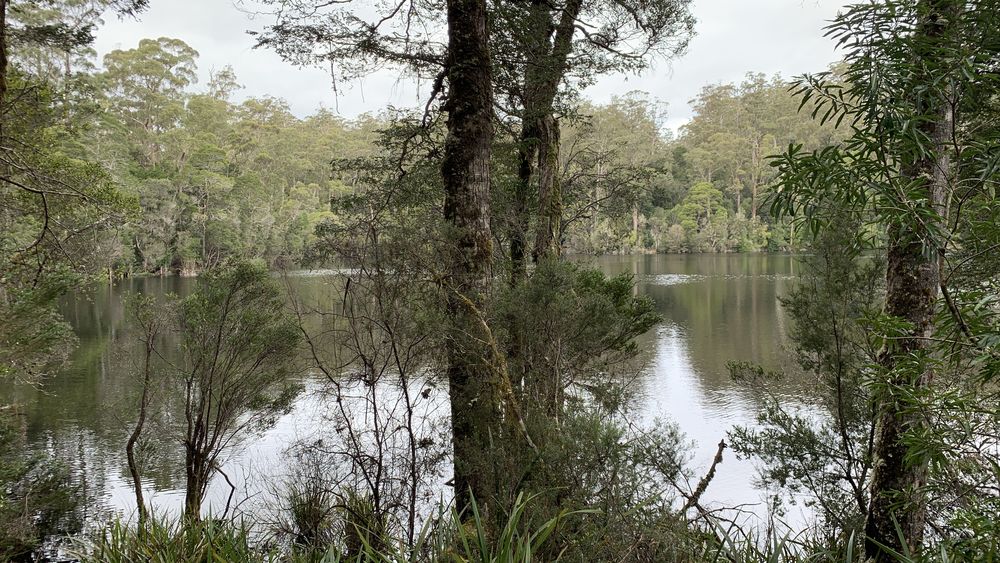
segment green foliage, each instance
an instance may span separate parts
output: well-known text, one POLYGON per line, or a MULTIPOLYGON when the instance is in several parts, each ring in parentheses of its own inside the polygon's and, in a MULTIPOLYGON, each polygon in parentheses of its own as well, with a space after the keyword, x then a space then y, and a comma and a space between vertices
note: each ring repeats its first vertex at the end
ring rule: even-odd
MULTIPOLYGON (((66 69, 53 78, 51 60, 58 52, 59 68, 76 63, 89 48, 92 13, 79 3, 70 2, 65 8, 81 18, 71 26, 51 3, 20 3, 8 7, 3 43, 10 48, 11 64, 3 66, 4 99, 0 101, 3 116, 0 131, 0 329, 0 385, 13 386, 14 381, 38 386, 67 359, 76 339, 57 309, 58 299, 70 290, 83 285, 101 268, 94 258, 108 248, 109 231, 123 222, 133 208, 132 200, 121 193, 104 166, 79 158, 74 149, 83 128, 69 104, 82 83, 66 69)), ((27 558, 49 535, 72 532, 78 523, 74 509, 78 500, 73 475, 56 460, 26 443, 24 423, 15 405, 0 405, 0 559, 27 558)))
POLYGON ((634 93, 603 106, 581 105, 564 131, 563 176, 566 209, 564 242, 570 251, 592 253, 641 251, 674 252, 722 252, 794 249, 800 243, 781 218, 773 216, 764 204, 778 171, 768 165, 768 157, 792 142, 811 148, 829 143, 843 136, 831 123, 815 123, 807 113, 798 111, 797 102, 780 76, 769 80, 758 74, 748 74, 743 83, 708 86, 692 103, 696 114, 675 139, 662 132, 660 110, 655 102, 634 93), (704 184, 711 184, 719 194, 706 195, 704 184))
MULTIPOLYGON (((780 176, 771 210, 777 215, 798 215, 815 234, 830 221, 831 210, 852 209, 862 220, 879 224, 907 224, 928 247, 944 246, 949 234, 939 231, 939 213, 922 193, 926 181, 912 178, 912 165, 934 150, 924 126, 936 117, 928 113, 932 99, 952 100, 956 91, 963 90, 961 111, 967 116, 992 111, 993 100, 973 93, 996 90, 997 82, 986 50, 979 48, 983 35, 991 33, 996 23, 995 7, 989 2, 963 11, 947 37, 929 37, 913 32, 925 6, 912 2, 894 2, 884 6, 854 5, 830 26, 827 34, 848 47, 842 72, 825 72, 801 76, 793 83, 802 108, 821 123, 849 126, 851 135, 843 143, 810 150, 795 142, 771 163, 780 176), (936 52, 933 63, 917 62, 919 53, 936 52)), ((959 173, 971 181, 966 194, 970 198, 984 190, 973 178, 982 181, 997 174, 996 161, 984 154, 996 154, 990 131, 958 128, 954 142, 959 173)))
POLYGON ((251 544, 249 529, 242 524, 215 520, 194 524, 173 520, 160 516, 153 516, 144 528, 138 529, 120 521, 113 521, 101 530, 99 537, 81 550, 80 559, 87 562, 118 563, 129 563, 140 561, 163 563, 231 563, 256 561, 263 562, 280 561, 276 556, 251 544))
POLYGON ((867 478, 871 469, 869 437, 874 424, 870 408, 869 369, 875 362, 881 343, 870 329, 870 319, 877 315, 882 301, 883 267, 876 257, 858 255, 853 243, 858 224, 844 213, 812 243, 812 254, 802 257, 803 272, 795 288, 781 300, 793 322, 790 333, 802 371, 819 384, 823 415, 789 408, 778 385, 783 374, 768 373, 756 366, 738 363, 730 364, 732 375, 760 396, 762 403, 755 426, 737 426, 730 435, 731 446, 740 455, 759 459, 762 483, 785 493, 807 493, 807 504, 816 506, 824 521, 823 532, 829 535, 828 541, 835 545, 853 533, 860 533, 867 502, 867 478))
MULTIPOLYGON (((315 241, 313 233, 318 224, 335 216, 330 201, 358 189, 358 171, 329 165, 381 153, 375 131, 388 125, 388 119, 365 116, 348 123, 324 109, 305 119, 295 118, 283 101, 263 97, 237 104, 230 99, 240 86, 231 69, 220 71, 202 94, 194 90, 197 53, 179 39, 143 39, 137 47, 108 53, 103 72, 92 74, 81 51, 78 77, 55 91, 73 117, 67 124, 75 132, 64 139, 75 157, 106 163, 112 178, 142 209, 116 239, 107 241, 99 266, 120 273, 194 273, 233 257, 261 257, 273 265, 300 264, 304 249, 315 241)), ((768 238, 768 219, 752 214, 741 197, 767 184, 767 170, 756 165, 769 148, 794 139, 815 139, 819 134, 800 127, 789 110, 782 83, 754 76, 738 88, 721 89, 698 100, 698 117, 676 142, 661 132, 661 108, 647 97, 633 92, 602 108, 583 104, 567 113, 583 116, 565 131, 562 240, 571 251, 596 252, 643 250, 674 251, 753 251, 768 245, 785 249, 793 242, 768 238), (681 239, 673 226, 681 223, 675 208, 697 180, 722 185, 728 219, 710 231, 681 239), (779 115, 773 124, 759 116, 779 115), (719 164, 728 157, 734 165, 719 164)), ((689 24, 681 11, 657 22, 677 32, 689 24)), ((653 42, 666 41, 672 53, 683 49, 683 41, 673 44, 668 36, 654 34, 653 42)), ((74 15, 80 6, 70 2, 52 10, 74 15)), ((60 63, 53 51, 37 69, 60 63)), ((25 65, 38 57, 24 53, 25 65)), ((81 12, 80 22, 97 15, 81 12)), ((661 8, 650 7, 649 17, 661 8)))
POLYGON ((633 295, 633 279, 627 274, 608 278, 598 271, 559 261, 546 261, 539 264, 527 281, 507 290, 507 294, 499 297, 494 308, 498 326, 507 327, 501 335, 505 349, 511 350, 509 371, 514 381, 523 383, 525 398, 541 415, 539 432, 545 432, 546 416, 562 411, 579 391, 592 400, 607 402, 612 412, 622 405, 620 394, 611 391, 622 388, 637 350, 634 339, 661 320, 650 299, 633 295))
MULTIPOLYGON (((561 107, 567 115, 561 166, 565 208, 559 236, 569 250, 703 252, 786 250, 809 241, 813 250, 800 286, 782 302, 795 321, 792 332, 801 366, 825 390, 821 417, 785 408, 770 373, 745 363, 731 367, 763 400, 757 427, 734 430, 733 448, 764 463, 763 480, 791 492, 809 491, 827 525, 810 541, 690 525, 671 503, 682 468, 682 439, 672 426, 638 430, 626 416, 639 357, 635 339, 659 321, 649 300, 635 297, 633 279, 543 260, 519 285, 494 290, 481 318, 496 357, 472 359, 505 376, 504 433, 489 437, 511 454, 478 462, 505 466, 490 513, 440 514, 417 537, 398 538, 377 484, 372 491, 331 490, 321 467, 288 490, 286 526, 296 534, 287 553, 253 543, 250 527, 230 523, 153 520, 147 529, 110 526, 87 555, 95 561, 373 560, 377 561, 684 560, 717 558, 745 561, 853 559, 870 468, 871 394, 880 390, 874 357, 908 327, 878 315, 880 265, 858 249, 877 244, 881 226, 908 224, 930 251, 957 258, 942 286, 954 289, 934 337, 957 348, 908 358, 910 368, 933 365, 951 376, 938 392, 904 397, 935 416, 934 433, 909 437, 911 450, 933 460, 930 485, 939 491, 942 554, 955 559, 995 552, 995 498, 983 493, 999 472, 978 460, 980 440, 996 425, 993 379, 998 372, 997 249, 995 48, 996 6, 986 1, 964 15, 966 34, 927 46, 912 32, 918 3, 906 1, 851 7, 830 31, 847 46, 852 65, 798 81, 803 114, 781 79, 749 74, 743 83, 707 86, 694 102, 696 115, 675 140, 663 132, 660 106, 634 93, 604 106, 561 107), (904 169, 930 149, 920 125, 930 119, 912 98, 947 96, 960 83, 963 120, 956 143, 960 168, 955 211, 934 209, 904 169), (898 65, 900 51, 946 50, 948 69, 898 65), (807 233, 784 218, 793 213, 806 217, 807 233), (760 204, 772 186, 779 191, 769 211, 760 204), (786 145, 791 148, 767 167, 766 156, 786 145)), ((194 91, 197 53, 178 39, 149 39, 105 57, 105 71, 92 75, 87 46, 96 8, 119 3, 64 1, 55 10, 32 2, 16 13, 10 109, 5 106, 4 133, 28 149, 4 154, 0 252, 0 376, 34 377, 65 357, 71 334, 53 306, 68 286, 101 268, 124 273, 206 272, 199 289, 175 306, 182 361, 173 366, 185 392, 187 466, 196 468, 194 513, 222 452, 248 433, 266 428, 291 404, 290 363, 302 328, 284 313, 285 302, 263 265, 298 263, 307 248, 319 262, 336 260, 365 271, 343 301, 340 321, 354 314, 350 365, 371 390, 394 369, 406 388, 412 365, 439 367, 425 356, 440 316, 441 246, 438 112, 343 121, 327 110, 299 120, 284 101, 268 98, 231 101, 240 84, 230 68, 215 75, 203 93, 194 91), (399 344, 408 338, 418 352, 400 361, 399 344), (78 73, 60 72, 64 55, 78 73)), ((671 44, 672 32, 691 30, 685 2, 625 2, 582 11, 618 33, 582 40, 570 75, 585 81, 595 72, 647 64, 611 49, 614 45, 679 52, 688 38, 671 44)), ((418 73, 434 69, 441 59, 433 44, 369 41, 371 30, 354 14, 330 22, 346 40, 316 54, 316 34, 329 28, 274 27, 261 43, 291 37, 281 54, 308 58, 336 55, 342 70, 361 72, 356 55, 385 57, 396 46, 418 73)), ((62 477, 33 458, 11 456, 0 475, 5 487, 0 522, 21 553, 54 523, 58 496, 24 495, 27 480, 58 491, 62 477)), ((516 147, 499 135, 495 210, 503 209, 516 147)), ((499 42, 524 41, 513 25, 497 31, 499 42)), ((16 430, 3 435, 5 453, 21 447, 16 430)), ((444 23, 432 10, 416 18, 430 29, 444 23)), ((524 71, 518 59, 496 75, 524 71)))
MULTIPOLYGON (((340 562, 405 563, 428 562, 475 563, 527 563, 540 560, 554 561, 559 558, 540 559, 539 555, 555 532, 568 520, 578 517, 578 513, 564 512, 536 526, 529 526, 525 519, 525 513, 535 501, 533 497, 519 496, 496 535, 490 534, 480 515, 478 505, 473 501, 468 515, 460 515, 453 510, 440 512, 438 519, 429 519, 412 549, 388 538, 378 543, 367 541, 373 535, 367 530, 356 528, 361 542, 345 551, 342 545, 334 544, 303 551, 295 549, 283 550, 254 542, 253 529, 243 522, 212 520, 194 524, 161 517, 152 518, 148 526, 140 529, 120 521, 114 521, 105 526, 96 538, 81 543, 76 551, 82 562, 120 563, 142 561, 169 563, 246 562, 331 563, 340 562)), ((357 522, 355 515, 348 513, 345 506, 345 526, 357 522)))
MULTIPOLYGON (((562 261, 544 261, 535 269, 527 283, 511 289, 498 308, 498 314, 503 318, 513 317, 517 319, 510 327, 511 334, 547 334, 546 338, 533 341, 529 345, 562 346, 566 364, 578 369, 587 369, 582 360, 603 361, 605 353, 618 353, 630 356, 637 350, 633 338, 645 332, 660 320, 649 297, 633 295, 633 276, 624 274, 609 278, 597 270, 562 261)), ((539 352, 527 355, 538 362, 549 353, 539 352)))
POLYGON ((670 560, 688 550, 684 526, 672 504, 674 487, 682 472, 684 443, 676 428, 664 423, 641 429, 629 423, 638 348, 634 339, 651 328, 660 318, 647 298, 635 296, 632 276, 626 274, 610 278, 595 270, 564 262, 542 261, 525 281, 498 297, 495 309, 504 347, 511 351, 509 370, 527 431, 538 449, 509 454, 503 469, 510 490, 528 490, 537 495, 525 515, 529 522, 543 523, 568 509, 585 512, 567 522, 554 535, 544 551, 535 552, 541 560, 587 561, 612 559, 619 553, 629 552, 641 560, 670 560))
POLYGON ((341 520, 338 508, 341 504, 336 485, 328 464, 310 448, 296 454, 290 474, 283 482, 277 492, 278 501, 278 522, 272 526, 278 539, 292 545, 294 549, 301 549, 309 551, 322 550, 337 541, 341 520))
POLYGON ((709 182, 701 182, 694 185, 674 211, 689 240, 689 248, 693 251, 716 251, 721 250, 720 245, 727 239, 726 226, 727 213, 722 204, 723 198, 722 192, 715 188, 709 182))
POLYGON ((198 504, 185 507, 190 511, 197 509, 209 479, 218 470, 216 460, 226 449, 249 433, 258 432, 271 426, 278 415, 286 412, 299 389, 289 378, 293 358, 301 337, 298 324, 284 311, 284 302, 278 286, 263 267, 245 262, 238 263, 205 272, 203 281, 193 293, 179 303, 178 328, 182 337, 183 363, 178 374, 185 389, 185 415, 188 422, 184 438, 189 475, 188 500, 198 504))
MULTIPOLYGON (((12 105, 7 113, 3 132, 18 139, 14 171, 31 167, 32 174, 15 174, 9 178, 22 186, 20 190, 8 183, 0 194, 0 205, 22 211, 4 218, 15 220, 0 238, 0 253, 31 245, 41 229, 52 227, 43 243, 59 243, 54 223, 45 225, 42 219, 43 202, 78 238, 87 238, 99 257, 88 262, 94 268, 119 273, 190 273, 219 264, 228 258, 263 256, 269 263, 297 263, 306 244, 312 243, 314 226, 329 217, 331 196, 352 190, 355 179, 345 174, 332 174, 331 158, 352 158, 374 151, 374 130, 383 122, 366 115, 351 124, 322 109, 306 119, 293 117, 285 103, 268 97, 237 103, 230 99, 239 86, 231 69, 220 70, 207 86, 207 93, 194 92, 197 52, 176 38, 145 39, 136 48, 112 51, 105 58, 103 72, 95 72, 89 44, 71 45, 40 43, 22 34, 11 40, 13 67, 7 73, 12 105), (102 236, 107 227, 126 225, 114 236, 102 236), (40 193, 26 191, 44 186, 47 200, 42 202, 40 193), (74 230, 77 225, 94 225, 80 234, 74 230), (71 205, 80 199, 88 205, 71 205)), ((109 3, 118 9, 121 2, 62 0, 42 5, 16 3, 11 15, 32 27, 37 22, 59 21, 52 29, 91 30, 109 3)), ((83 256, 70 250, 65 256, 83 256)))
MULTIPOLYGON (((284 376, 285 360, 295 348, 299 340, 298 326, 283 311, 284 305, 280 289, 262 265, 246 262, 239 262, 206 272, 197 290, 180 303, 180 321, 187 364, 199 370, 213 370, 219 354, 225 362, 234 362, 241 368, 247 367, 253 370, 240 372, 243 377, 273 379, 279 380, 284 376)), ((249 386, 256 389, 268 386, 254 383, 249 386)))
POLYGON ((22 378, 40 375, 46 365, 66 356, 71 339, 68 330, 54 310, 55 300, 65 291, 86 281, 88 275, 96 272, 92 258, 105 249, 109 230, 123 221, 134 208, 134 202, 122 194, 102 166, 67 155, 60 138, 68 132, 55 109, 51 87, 30 77, 14 72, 7 75, 10 99, 5 107, 3 135, 12 148, 4 150, 0 158, 0 295, 0 311, 9 322, 0 327, 0 359, 6 360, 0 368, 0 375, 12 375, 22 378))
MULTIPOLYGON (((291 379, 295 354, 301 337, 299 325, 286 311, 283 292, 261 264, 240 261, 209 270, 192 293, 183 299, 170 295, 162 304, 139 297, 130 298, 129 306, 136 308, 135 316, 143 331, 146 364, 139 375, 143 380, 140 420, 160 410, 168 395, 157 392, 155 402, 147 394, 151 386, 173 388, 183 408, 183 425, 167 427, 183 447, 185 474, 185 517, 197 520, 200 516, 201 504, 210 481, 221 470, 219 460, 246 438, 270 428, 281 414, 286 414, 302 386, 291 379)), ((137 426, 127 447, 132 448, 140 437, 141 427, 137 426)), ((141 476, 133 472, 133 480, 141 476)))
MULTIPOLYGON (((995 364, 996 313, 975 307, 975 287, 990 287, 995 281, 979 261, 994 263, 980 252, 984 245, 996 248, 1000 232, 980 222, 996 204, 996 158, 994 129, 979 126, 984 116, 995 116, 997 20, 997 5, 993 2, 887 2, 852 5, 831 24, 828 32, 847 52, 841 72, 802 76, 795 84, 801 103, 817 121, 843 127, 849 134, 842 143, 810 151, 795 143, 772 163, 780 175, 771 211, 777 215, 794 215, 814 236, 839 231, 836 251, 852 257, 861 249, 888 246, 886 313, 860 318, 859 328, 828 333, 827 341, 865 352, 861 363, 844 352, 818 354, 811 365, 851 374, 862 364, 865 377, 846 379, 848 390, 858 381, 877 423, 863 443, 851 437, 850 427, 841 423, 842 445, 830 449, 822 466, 839 464, 829 459, 872 456, 866 546, 868 555, 919 550, 926 517, 935 531, 929 556, 939 547, 944 558, 960 557, 965 539, 994 509, 995 495, 975 484, 996 477, 996 462, 968 453, 971 443, 995 443, 986 426, 996 421, 995 390, 981 385, 995 364), (966 240, 981 250, 970 254, 960 242, 966 240)), ((838 291, 834 282, 810 300, 792 299, 792 313, 802 315, 838 291)), ((838 418, 843 421, 864 410, 843 399, 838 386, 838 418)), ((800 329, 796 339, 822 353, 821 336, 800 329)), ((828 271, 843 270, 842 263, 832 259, 828 271)), ((865 512, 863 489, 855 502, 865 512)), ((812 318, 825 321, 829 314, 823 310, 812 318)), ((989 545, 971 543, 991 554, 989 545)))
POLYGON ((76 277, 64 270, 61 275, 54 273, 47 276, 35 287, 17 287, 9 289, 5 299, 0 302, 0 318, 5 319, 0 329, 0 381, 20 380, 34 382, 54 365, 58 365, 66 360, 75 338, 71 328, 56 310, 56 300, 70 288, 76 277))
POLYGON ((47 539, 54 535, 78 532, 81 524, 76 511, 79 502, 71 474, 59 461, 42 452, 36 452, 26 447, 20 415, 12 406, 0 407, 0 483, 3 487, 0 491, 0 560, 9 561, 28 558, 47 539))
MULTIPOLYGON (((683 479, 686 443, 675 426, 661 422, 640 429, 630 425, 627 416, 602 408, 575 404, 558 417, 558 432, 550 432, 524 483, 525 489, 539 492, 528 515, 533 522, 539 522, 563 510, 579 510, 582 514, 568 521, 555 533, 546 549, 538 553, 541 560, 588 561, 612 560, 622 553, 629 553, 639 561, 685 560, 688 554, 697 551, 698 539, 678 511, 675 485, 683 479)), ((605 398, 613 392, 606 388, 605 398)))

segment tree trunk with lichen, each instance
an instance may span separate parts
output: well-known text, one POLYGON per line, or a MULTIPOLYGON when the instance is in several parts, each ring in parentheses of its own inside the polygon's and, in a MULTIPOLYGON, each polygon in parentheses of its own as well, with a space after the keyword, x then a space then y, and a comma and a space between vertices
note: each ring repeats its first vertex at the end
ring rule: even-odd
POLYGON ((560 139, 558 119, 555 115, 554 105, 559 86, 566 72, 568 57, 571 51, 574 25, 582 7, 582 0, 569 0, 558 13, 558 18, 553 18, 551 4, 542 0, 532 0, 528 13, 526 38, 522 47, 527 62, 522 87, 523 109, 519 148, 518 184, 515 189, 513 216, 514 228, 511 234, 510 255, 512 266, 512 284, 516 285, 524 278, 527 255, 527 239, 532 212, 530 203, 533 192, 537 193, 535 238, 531 256, 536 261, 559 253, 559 236, 562 211, 562 200, 558 166, 560 139))
POLYGON ((0 0, 0 140, 3 140, 3 123, 7 118, 6 114, 7 72, 8 68, 7 35, 6 21, 8 4, 8 0, 0 0))
POLYGON ((448 35, 448 98, 444 109, 449 114, 442 166, 442 177, 445 191, 444 216, 448 230, 448 270, 445 282, 446 299, 451 324, 446 342, 447 374, 449 380, 454 463, 454 483, 457 509, 462 510, 468 506, 472 495, 485 511, 495 494, 497 486, 490 445, 500 439, 501 425, 499 385, 489 364, 491 355, 479 327, 490 285, 493 249, 490 222, 490 165, 493 124, 492 80, 488 44, 486 0, 447 0, 448 35))
MULTIPOLYGON (((934 145, 902 169, 904 178, 921 183, 921 198, 933 211, 921 226, 916 217, 897 219, 888 229, 885 315, 907 323, 906 332, 894 339, 880 352, 880 364, 887 376, 884 387, 876 393, 876 438, 873 451, 873 469, 869 485, 870 497, 865 526, 867 556, 878 562, 896 561, 893 552, 918 553, 922 544, 927 514, 925 491, 928 460, 911 446, 909 438, 926 432, 927 421, 923 414, 914 408, 913 398, 927 391, 932 382, 933 370, 929 363, 929 342, 934 330, 934 317, 941 276, 937 248, 930 232, 941 227, 951 166, 946 148, 955 128, 951 106, 941 95, 913 93, 920 96, 916 105, 918 113, 933 117, 917 126, 934 145)), ((939 42, 945 38, 961 9, 955 0, 924 0, 917 30, 916 69, 934 68, 941 64, 939 42)))
POLYGON ((558 119, 549 114, 541 122, 541 132, 538 143, 538 207, 535 245, 533 256, 535 262, 547 258, 558 257, 560 253, 559 234, 561 229, 562 211, 562 198, 559 168, 560 131, 558 119))

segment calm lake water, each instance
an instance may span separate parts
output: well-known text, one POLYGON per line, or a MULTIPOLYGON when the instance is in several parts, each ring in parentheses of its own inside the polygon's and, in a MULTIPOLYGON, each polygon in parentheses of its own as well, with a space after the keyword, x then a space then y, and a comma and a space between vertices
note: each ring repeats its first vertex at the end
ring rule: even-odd
MULTIPOLYGON (((652 297, 665 320, 639 340, 645 365, 642 386, 642 417, 649 421, 658 418, 676 422, 693 444, 690 461, 695 483, 710 465, 718 443, 734 425, 753 424, 758 401, 752 393, 731 381, 725 364, 731 360, 751 361, 770 369, 796 369, 786 332, 788 320, 777 299, 792 287, 798 268, 795 257, 780 255, 650 255, 578 259, 611 274, 630 272, 635 275, 638 293, 652 297)), ((85 489, 95 517, 102 508, 132 512, 135 507, 124 462, 124 443, 133 418, 136 358, 123 343, 129 341, 128 324, 120 296, 136 288, 152 294, 187 293, 197 280, 180 278, 149 278, 133 280, 68 299, 63 310, 81 339, 70 366, 39 389, 20 387, 0 391, 1 399, 15 398, 25 410, 29 438, 34 446, 56 452, 85 478, 85 489)), ((247 443, 225 461, 224 469, 237 485, 236 502, 253 503, 284 472, 285 448, 297 439, 310 437, 322 423, 322 399, 308 391, 319 387, 319 382, 305 378, 306 390, 290 413, 262 436, 247 443)), ((729 450, 702 502, 707 505, 745 505, 750 512, 765 514, 767 493, 756 486, 753 462, 740 460, 729 450)), ((153 464, 146 470, 149 480, 146 484, 155 510, 175 510, 182 504, 183 462, 171 464, 153 464)), ((786 401, 809 408, 809 386, 800 376, 789 380, 786 401)), ((307 288, 314 297, 336 293, 322 276, 299 276, 293 282, 307 288)), ((209 507, 222 511, 230 488, 217 477, 209 492, 209 507)), ((163 450, 179 449, 179 445, 163 439, 156 447, 163 450)), ((787 516, 790 522, 801 521, 803 515, 794 511, 787 516)), ((158 457, 183 460, 160 452, 158 457)))

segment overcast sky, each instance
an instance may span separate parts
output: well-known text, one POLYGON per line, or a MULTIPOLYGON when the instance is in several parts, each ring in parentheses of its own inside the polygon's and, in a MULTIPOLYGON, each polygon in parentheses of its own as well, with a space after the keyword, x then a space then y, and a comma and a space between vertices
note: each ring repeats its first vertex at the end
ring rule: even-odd
MULTIPOLYGON (((832 41, 822 37, 822 29, 846 1, 842 0, 694 0, 697 34, 683 58, 668 62, 660 62, 641 76, 608 76, 585 92, 594 102, 608 102, 612 96, 639 89, 667 103, 668 127, 675 130, 692 116, 688 103, 706 84, 739 81, 747 72, 780 73, 787 78, 805 72, 821 70, 836 59, 832 41)), ((200 53, 198 62, 201 88, 210 72, 231 64, 244 88, 241 97, 270 95, 286 99, 297 116, 305 116, 324 105, 349 118, 364 112, 377 112, 388 104, 399 106, 420 106, 419 96, 427 91, 389 72, 373 76, 351 86, 338 84, 339 95, 334 94, 328 73, 319 69, 304 69, 291 66, 270 51, 252 49, 253 41, 245 31, 262 28, 268 21, 265 17, 252 18, 231 0, 151 0, 151 8, 137 20, 120 20, 112 15, 98 32, 96 46, 100 58, 113 49, 127 49, 136 46, 141 38, 172 37, 185 41, 200 53)))

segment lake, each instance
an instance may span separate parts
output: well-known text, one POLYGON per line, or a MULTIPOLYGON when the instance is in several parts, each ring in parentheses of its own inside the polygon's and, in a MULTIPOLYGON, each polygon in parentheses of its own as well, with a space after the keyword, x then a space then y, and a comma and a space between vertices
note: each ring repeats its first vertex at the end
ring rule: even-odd
MULTIPOLYGON (((659 418, 675 422, 693 444, 690 460, 694 485, 710 464, 719 442, 734 425, 753 424, 758 401, 753 394, 730 379, 726 364, 732 360, 752 361, 770 369, 796 370, 786 331, 788 320, 777 299, 793 286, 798 266, 795 257, 784 255, 656 255, 574 258, 611 274, 630 272, 636 277, 636 293, 650 296, 665 320, 639 339, 644 368, 641 383, 641 417, 649 421, 659 418)), ((39 389, 20 386, 2 392, 22 405, 29 439, 34 447, 59 453, 83 479, 91 517, 108 509, 133 512, 134 502, 124 462, 124 443, 133 418, 131 407, 135 399, 137 359, 126 344, 130 339, 127 317, 120 296, 137 288, 150 294, 187 293, 197 281, 190 278, 148 278, 131 280, 66 299, 64 313, 80 338, 70 365, 39 389)), ((262 496, 284 471, 285 447, 300 438, 309 438, 322 423, 322 399, 311 391, 320 387, 320 381, 305 376, 306 390, 290 413, 280 418, 274 427, 226 459, 224 469, 237 485, 236 501, 251 504, 262 496)), ((754 465, 728 451, 702 501, 706 506, 744 506, 749 513, 765 515, 768 493, 756 486, 754 465)), ((157 511, 177 510, 183 502, 183 457, 165 455, 180 462, 153 465, 146 469, 148 500, 157 511)), ((784 401, 807 408, 811 398, 807 381, 800 376, 787 380, 784 401)), ((297 276, 292 282, 309 290, 313 297, 337 293, 322 275, 297 276)), ((229 496, 229 487, 217 477, 208 494, 209 509, 221 510, 229 496)), ((179 444, 162 441, 156 447, 180 453, 179 444)), ((806 512, 791 512, 788 521, 800 522, 806 512)))

